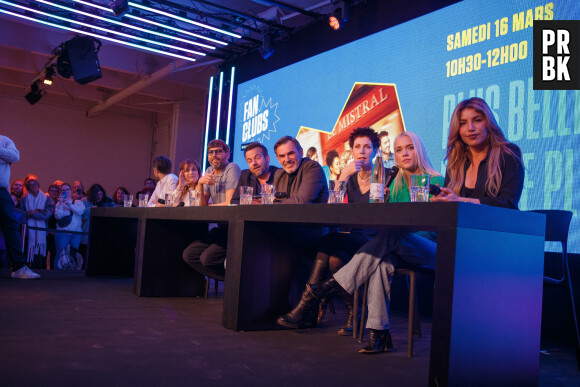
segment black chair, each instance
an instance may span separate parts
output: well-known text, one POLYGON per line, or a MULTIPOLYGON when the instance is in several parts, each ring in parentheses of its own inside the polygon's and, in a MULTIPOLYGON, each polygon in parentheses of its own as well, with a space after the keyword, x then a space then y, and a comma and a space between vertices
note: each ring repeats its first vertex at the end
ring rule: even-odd
POLYGON ((567 251, 567 243, 569 228, 573 213, 569 211, 555 210, 535 210, 530 212, 540 213, 546 215, 546 228, 545 241, 560 242, 562 247, 562 255, 561 259, 562 273, 559 278, 555 278, 544 276, 544 284, 548 285, 565 287, 568 293, 573 323, 573 327, 575 332, 575 345, 578 367, 580 370, 580 333, 578 329, 578 320, 575 307, 572 283, 570 275, 567 251))
POLYGON ((213 279, 214 283, 214 296, 217 296, 218 292, 218 287, 219 281, 223 281, 226 279, 223 277, 214 277, 206 276, 205 291, 205 298, 208 298, 209 292, 210 280, 213 279))

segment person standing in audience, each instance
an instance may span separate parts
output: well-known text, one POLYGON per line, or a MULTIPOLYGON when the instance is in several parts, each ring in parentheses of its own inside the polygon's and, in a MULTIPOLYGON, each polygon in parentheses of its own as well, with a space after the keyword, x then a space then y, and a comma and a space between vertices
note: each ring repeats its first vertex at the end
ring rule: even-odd
MULTIPOLYGON (((205 206, 210 202, 214 205, 228 205, 237 186, 240 175, 240 169, 238 165, 229 162, 230 152, 229 146, 221 140, 216 139, 209 142, 208 147, 208 160, 210 164, 205 173, 199 180, 196 188, 200 193, 200 205, 205 206)), ((228 229, 225 225, 214 228, 205 236, 189 245, 183 252, 183 258, 186 263, 201 274, 220 280, 225 279, 225 270, 224 263, 226 258, 228 229)))
MULTIPOLYGON (((64 182, 61 186, 61 192, 60 199, 56 206, 55 215, 58 230, 67 231, 80 232, 82 228, 82 216, 85 211, 85 205, 82 200, 74 199, 71 185, 64 182)), ((76 259, 77 253, 81 240, 81 234, 71 234, 63 232, 58 232, 55 237, 56 245, 56 258, 54 264, 56 269, 80 269, 76 259), (69 254, 63 253, 68 245, 70 247, 69 254)))
POLYGON ((7 254, 11 263, 12 270, 11 277, 21 279, 37 279, 41 276, 29 269, 22 251, 22 243, 20 231, 14 213, 14 204, 8 189, 10 182, 10 170, 11 164, 20 160, 20 154, 13 141, 6 136, 0 135, 0 230, 4 236, 7 254))
POLYGON ((74 200, 82 200, 85 198, 86 194, 84 190, 84 186, 82 182, 79 180, 73 182, 72 191, 74 200))
POLYGON ((282 168, 277 170, 275 174, 274 181, 276 188, 276 192, 285 193, 286 197, 280 200, 279 203, 284 204, 327 203, 329 194, 326 179, 322 168, 319 163, 313 161, 303 156, 303 150, 299 142, 294 138, 290 136, 286 136, 279 139, 274 146, 274 150, 282 168))
POLYGON ((185 159, 180 164, 178 180, 178 184, 172 196, 173 206, 179 206, 182 202, 184 206, 191 206, 190 196, 189 194, 190 190, 195 190, 201 174, 201 169, 198 163, 192 159, 185 159))
MULTIPOLYGON (((517 209, 524 182, 524 168, 520 149, 514 144, 507 141, 486 102, 479 98, 472 98, 459 103, 452 115, 447 146, 445 187, 441 187, 441 193, 430 200, 434 202, 461 201, 517 209)), ((319 285, 313 285, 308 288, 318 300, 335 292, 344 291, 351 293, 365 281, 369 280, 368 310, 370 315, 366 325, 371 331, 369 342, 360 352, 365 353, 379 353, 392 349, 392 342, 390 337, 388 308, 390 295, 390 282, 397 262, 402 260, 411 264, 428 265, 433 266, 435 262, 435 239, 430 239, 410 232, 389 232, 385 231, 364 245, 351 260, 329 280, 319 285)), ((395 157, 398 162, 399 147, 395 142, 395 157)))
POLYGON ((46 237, 47 233, 46 230, 48 221, 54 212, 55 205, 50 197, 40 190, 36 175, 30 174, 25 179, 25 185, 27 192, 26 196, 23 196, 19 204, 19 208, 26 211, 28 228, 27 249, 27 259, 31 264, 32 268, 46 269, 46 250, 47 244, 46 237))
POLYGON ((149 207, 156 207, 164 206, 165 194, 172 194, 176 188, 178 183, 178 177, 171 172, 172 168, 172 163, 170 159, 164 156, 158 156, 153 161, 153 170, 155 178, 159 181, 150 197, 148 204, 149 207), (162 203, 158 202, 161 198, 162 203))
POLYGON ((26 191, 24 185, 24 180, 20 179, 15 179, 12 183, 10 189, 10 194, 16 196, 18 202, 19 202, 22 196, 26 195, 26 191))
MULTIPOLYGON (((52 231, 47 231, 47 252, 49 257, 48 260, 50 264, 50 269, 54 269, 54 265, 56 254, 55 233, 52 231)), ((58 204, 60 192, 58 186, 51 184, 48 189, 47 193, 56 205, 58 204)), ((49 219, 46 226, 50 229, 56 229, 56 220, 54 212, 49 219)))
POLYGON ((241 171, 241 173, 237 187, 234 192, 231 201, 232 204, 239 204, 240 200, 240 194, 239 190, 241 186, 249 186, 254 188, 254 195, 258 195, 261 191, 261 184, 273 184, 274 180, 274 176, 278 168, 270 165, 270 158, 266 147, 257 141, 252 143, 248 144, 244 150, 244 155, 249 168, 241 171))
MULTIPOLYGON (((354 159, 343 170, 340 177, 340 181, 346 181, 346 192, 348 203, 368 203, 374 154, 379 148, 380 141, 376 132, 370 128, 356 128, 349 136, 349 143, 354 159)), ((348 232, 334 232, 324 236, 321 240, 308 282, 310 284, 317 284, 327 279, 328 273, 335 273, 353 256, 360 247, 377 233, 372 230, 355 229, 348 232)), ((306 287, 299 303, 293 310, 278 319, 278 325, 294 328, 304 328, 316 326, 324 316, 326 301, 320 310, 310 306, 318 303, 306 287)), ((354 300, 352 295, 342 292, 342 297, 348 312, 346 322, 338 331, 339 336, 352 334, 352 327, 354 312, 353 308, 354 300)))

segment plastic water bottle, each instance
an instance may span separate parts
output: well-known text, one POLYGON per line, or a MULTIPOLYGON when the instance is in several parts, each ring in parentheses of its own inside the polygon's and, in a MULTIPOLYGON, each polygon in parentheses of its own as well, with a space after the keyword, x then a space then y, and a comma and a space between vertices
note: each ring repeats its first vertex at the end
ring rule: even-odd
POLYGON ((382 157, 380 148, 377 151, 377 157, 376 157, 372 172, 370 189, 369 200, 370 203, 384 203, 385 174, 382 157))

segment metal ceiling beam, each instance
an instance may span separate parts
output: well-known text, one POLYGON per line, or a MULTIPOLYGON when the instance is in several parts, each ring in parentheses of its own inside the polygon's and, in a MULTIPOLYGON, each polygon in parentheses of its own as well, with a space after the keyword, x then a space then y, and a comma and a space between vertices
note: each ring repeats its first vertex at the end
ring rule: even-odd
POLYGON ((278 1, 272 0, 260 0, 263 2, 279 6, 298 13, 317 19, 322 18, 324 15, 297 7, 293 5, 278 1))

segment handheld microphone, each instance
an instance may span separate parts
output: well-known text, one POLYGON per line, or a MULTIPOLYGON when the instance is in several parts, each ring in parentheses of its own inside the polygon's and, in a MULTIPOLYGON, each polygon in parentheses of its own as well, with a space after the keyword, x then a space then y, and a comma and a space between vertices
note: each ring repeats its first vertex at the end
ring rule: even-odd
POLYGON ((390 170, 390 171, 385 184, 385 187, 389 187, 397 175, 399 171, 399 167, 397 166, 393 166, 390 170))

